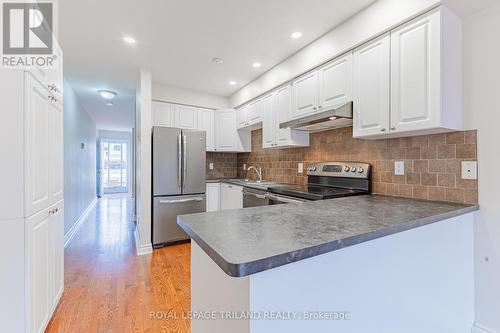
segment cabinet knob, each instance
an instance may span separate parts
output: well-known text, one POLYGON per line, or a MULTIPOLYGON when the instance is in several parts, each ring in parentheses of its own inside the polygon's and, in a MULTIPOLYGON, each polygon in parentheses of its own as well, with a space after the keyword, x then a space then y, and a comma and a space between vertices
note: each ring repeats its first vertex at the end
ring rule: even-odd
POLYGON ((387 130, 384 128, 383 128, 379 131, 384 132, 387 130))
POLYGON ((319 107, 318 105, 318 108, 322 108, 321 104, 319 107))
POLYGON ((393 126, 392 128, 391 126, 391 130, 396 130, 396 127, 393 126))
POLYGON ((314 107, 313 106, 313 110, 316 110, 318 108, 314 107))

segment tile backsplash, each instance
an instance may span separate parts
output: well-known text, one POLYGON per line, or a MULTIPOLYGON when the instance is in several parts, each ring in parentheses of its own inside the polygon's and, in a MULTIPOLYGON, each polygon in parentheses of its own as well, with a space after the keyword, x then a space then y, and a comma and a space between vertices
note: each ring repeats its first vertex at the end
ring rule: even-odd
POLYGON ((354 161, 370 163, 373 167, 372 177, 374 193, 434 200, 467 203, 478 203, 477 180, 461 180, 461 160, 476 160, 477 152, 477 136, 475 130, 469 131, 401 138, 372 140, 354 139, 352 135, 352 127, 348 127, 310 134, 310 147, 300 148, 262 149, 262 130, 252 131, 252 152, 235 154, 207 153, 207 170, 209 178, 240 177, 256 178, 255 172, 248 173, 242 169, 243 164, 262 166, 264 179, 287 183, 303 184, 307 182, 307 175, 297 173, 297 163, 304 162, 304 169, 311 164, 328 161, 354 161), (394 174, 394 161, 405 161, 405 176, 399 176, 394 174), (216 170, 208 170, 209 160, 216 161, 216 170))
POLYGON ((206 165, 207 179, 238 178, 237 159, 237 154, 231 153, 227 153, 207 152, 206 157, 206 165), (209 167, 210 163, 213 163, 213 171, 209 167))

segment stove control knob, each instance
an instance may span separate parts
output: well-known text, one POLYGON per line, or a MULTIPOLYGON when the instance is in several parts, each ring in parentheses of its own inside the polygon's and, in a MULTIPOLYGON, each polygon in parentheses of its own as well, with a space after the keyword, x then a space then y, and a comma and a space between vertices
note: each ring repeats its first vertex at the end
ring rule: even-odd
POLYGON ((353 171, 353 173, 357 171, 357 168, 356 167, 351 167, 350 169, 352 173, 353 171))
POLYGON ((363 173, 364 171, 365 170, 361 167, 358 168, 358 173, 363 173))
POLYGON ((317 170, 316 166, 312 166, 314 167, 311 167, 312 171, 316 171, 317 170))
POLYGON ((344 169, 345 172, 349 172, 350 171, 350 167, 349 166, 345 166, 344 169))

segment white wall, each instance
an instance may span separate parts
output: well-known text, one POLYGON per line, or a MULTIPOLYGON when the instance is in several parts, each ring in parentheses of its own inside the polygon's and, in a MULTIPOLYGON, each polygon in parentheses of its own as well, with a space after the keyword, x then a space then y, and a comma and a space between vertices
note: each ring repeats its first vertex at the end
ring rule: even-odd
POLYGON ((153 83, 152 88, 152 99, 162 101, 198 106, 217 109, 226 108, 228 107, 228 98, 206 93, 163 84, 153 83))
POLYGON ((500 121, 500 101, 499 97, 500 87, 500 4, 465 18, 464 23, 464 85, 465 121, 467 128, 478 128, 479 195, 480 211, 475 214, 476 315, 476 325, 490 330, 494 332, 500 332, 500 208, 498 196, 498 188, 500 184, 500 176, 498 168, 500 164, 500 151, 498 147, 500 140, 500 132, 498 128, 500 121))
POLYGON ((379 0, 333 30, 315 41, 259 77, 229 97, 229 106, 234 107, 246 102, 269 90, 270 90, 287 81, 350 49, 363 43, 377 35, 389 30, 400 23, 429 9, 437 4, 439 0, 379 0))
POLYGON ((77 96, 69 84, 65 79, 64 84, 64 184, 65 206, 65 235, 81 215, 93 201, 96 197, 96 153, 97 131, 96 124, 82 106, 77 96), (85 149, 81 149, 81 143, 85 143, 85 149))
POLYGON ((136 157, 137 161, 136 166, 137 198, 137 212, 136 243, 138 255, 152 252, 151 233, 151 195, 152 191, 151 184, 151 118, 152 114, 151 105, 152 98, 151 93, 151 72, 146 70, 141 70, 140 75, 139 86, 137 90, 136 117, 136 157))

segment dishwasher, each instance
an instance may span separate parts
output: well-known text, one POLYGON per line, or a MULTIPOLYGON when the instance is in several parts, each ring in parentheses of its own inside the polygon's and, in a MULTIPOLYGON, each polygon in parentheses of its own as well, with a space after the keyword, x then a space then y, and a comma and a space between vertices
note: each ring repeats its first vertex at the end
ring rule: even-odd
POLYGON ((266 196, 266 191, 252 188, 248 188, 246 186, 243 190, 243 208, 262 206, 267 206, 268 204, 268 200, 266 196))

